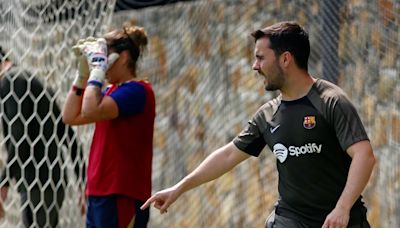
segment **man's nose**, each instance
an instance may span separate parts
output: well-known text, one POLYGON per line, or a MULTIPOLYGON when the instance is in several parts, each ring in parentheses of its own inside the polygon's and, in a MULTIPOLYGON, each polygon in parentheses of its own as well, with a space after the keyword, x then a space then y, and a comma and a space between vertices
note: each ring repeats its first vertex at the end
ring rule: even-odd
POLYGON ((258 65, 257 61, 255 61, 252 66, 252 69, 255 70, 259 70, 259 63, 258 65))

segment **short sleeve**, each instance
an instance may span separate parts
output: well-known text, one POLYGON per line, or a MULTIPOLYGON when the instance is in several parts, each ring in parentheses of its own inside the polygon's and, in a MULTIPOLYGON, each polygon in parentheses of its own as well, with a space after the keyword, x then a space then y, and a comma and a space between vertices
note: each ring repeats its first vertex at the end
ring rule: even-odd
POLYGON ((262 130, 262 112, 260 111, 259 110, 251 120, 249 120, 247 125, 241 132, 241 133, 234 138, 233 142, 236 147, 246 153, 250 154, 250 155, 258 157, 259 155, 263 149, 265 147, 266 143, 263 137, 262 130))
POLYGON ((119 117, 128 116, 143 112, 145 107, 146 99, 146 91, 143 85, 139 83, 135 82, 130 82, 121 85, 108 96, 113 98, 116 103, 117 103, 119 111, 119 117))
POLYGON ((347 150, 350 146, 357 142, 365 140, 369 140, 361 120, 355 108, 345 95, 340 95, 334 107, 333 114, 333 126, 335 130, 338 139, 343 150, 347 150))

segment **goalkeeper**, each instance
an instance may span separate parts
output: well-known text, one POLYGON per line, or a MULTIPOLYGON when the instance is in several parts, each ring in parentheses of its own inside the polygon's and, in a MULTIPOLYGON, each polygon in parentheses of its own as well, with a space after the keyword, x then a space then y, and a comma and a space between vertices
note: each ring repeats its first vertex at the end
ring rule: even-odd
POLYGON ((149 217, 149 210, 142 211, 139 208, 151 193, 152 148, 155 113, 155 99, 151 84, 146 81, 137 79, 137 62, 147 44, 147 35, 143 28, 135 26, 127 26, 122 29, 109 32, 102 38, 96 38, 90 37, 80 41, 72 48, 79 60, 78 72, 66 100, 63 112, 63 120, 66 124, 77 125, 95 123, 95 129, 90 150, 87 177, 86 194, 88 199, 87 208, 87 227, 126 227, 132 223, 136 227, 146 227, 149 217), (103 88, 106 79, 110 85, 103 88))

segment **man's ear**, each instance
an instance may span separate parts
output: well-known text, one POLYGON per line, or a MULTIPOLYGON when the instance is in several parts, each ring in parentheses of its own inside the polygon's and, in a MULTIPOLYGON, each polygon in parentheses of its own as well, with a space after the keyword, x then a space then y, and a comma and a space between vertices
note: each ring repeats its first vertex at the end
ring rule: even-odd
POLYGON ((1 63, 0 73, 0 77, 1 76, 11 68, 12 64, 12 62, 10 61, 5 61, 1 63))
POLYGON ((281 67, 286 68, 287 68, 293 59, 291 53, 287 51, 283 52, 280 56, 280 60, 279 58, 281 66, 281 67))

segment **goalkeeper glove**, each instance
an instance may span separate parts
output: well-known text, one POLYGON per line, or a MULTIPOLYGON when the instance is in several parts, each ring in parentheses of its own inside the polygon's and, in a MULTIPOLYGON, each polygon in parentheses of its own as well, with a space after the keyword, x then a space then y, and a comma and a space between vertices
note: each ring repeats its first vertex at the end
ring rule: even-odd
POLYGON ((119 56, 117 53, 113 53, 109 56, 107 56, 107 46, 105 38, 101 38, 87 37, 82 44, 77 45, 81 53, 85 56, 89 66, 90 72, 88 83, 101 87, 102 87, 106 72, 111 65, 116 61, 119 56))
POLYGON ((79 89, 83 89, 86 87, 87 81, 89 77, 89 68, 87 60, 85 56, 81 55, 81 51, 80 50, 79 45, 83 44, 85 40, 81 38, 75 46, 72 47, 74 54, 78 59, 78 70, 76 74, 75 78, 72 85, 79 89))

